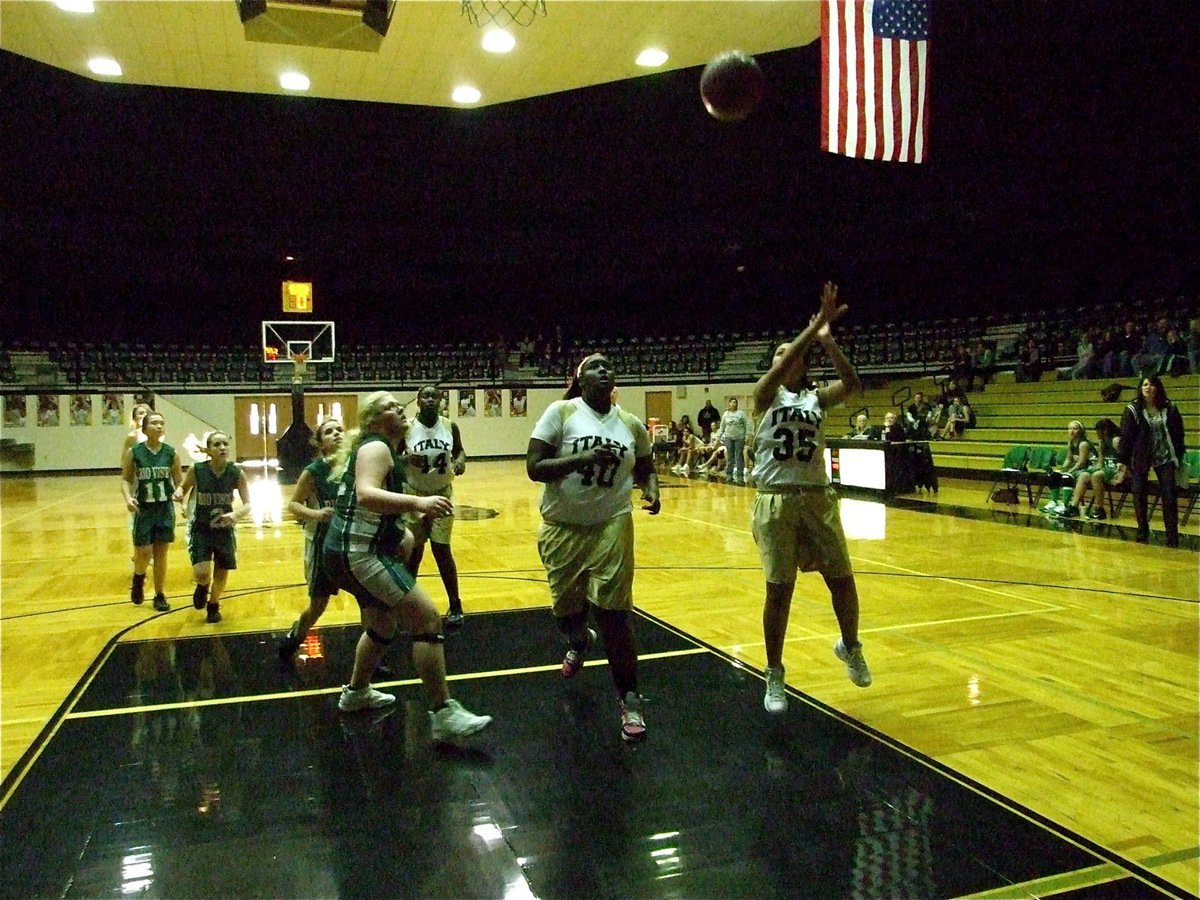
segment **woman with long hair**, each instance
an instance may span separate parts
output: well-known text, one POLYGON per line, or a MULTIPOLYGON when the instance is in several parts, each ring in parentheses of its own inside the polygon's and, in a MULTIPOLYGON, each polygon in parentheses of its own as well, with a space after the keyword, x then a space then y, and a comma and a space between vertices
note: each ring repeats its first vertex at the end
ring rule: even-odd
POLYGON ((338 485, 329 480, 336 454, 344 439, 344 425, 337 418, 328 418, 318 426, 311 442, 319 456, 307 465, 297 480, 288 508, 305 529, 304 563, 309 602, 278 646, 280 657, 286 661, 294 655, 311 629, 326 610, 330 596, 338 592, 337 586, 327 572, 323 557, 323 544, 333 517, 338 485))
POLYGON ((1110 418, 1101 418, 1095 423, 1094 430, 1096 435, 1095 454, 1092 465, 1082 473, 1077 481, 1074 500, 1076 505, 1082 508, 1089 486, 1092 490, 1095 497, 1084 513, 1085 518, 1096 521, 1106 520, 1105 500, 1107 487, 1113 480, 1117 471, 1116 445, 1119 439, 1119 428, 1110 418))
POLYGON ((1148 518, 1148 475, 1152 467, 1158 480, 1167 547, 1179 547, 1177 491, 1177 475, 1185 453, 1183 420, 1177 406, 1170 401, 1160 378, 1154 375, 1142 379, 1138 395, 1124 410, 1117 453, 1120 463, 1115 484, 1130 476, 1137 527, 1136 541, 1148 544, 1150 532, 1148 518))
POLYGON ((538 553, 546 569, 557 629, 567 638, 567 650, 560 670, 563 678, 573 678, 580 670, 598 634, 588 624, 590 608, 602 636, 621 714, 621 738, 629 743, 645 739, 646 728, 638 686, 638 659, 632 619, 634 554, 631 490, 636 482, 651 516, 660 511, 658 483, 653 467, 651 442, 645 424, 613 402, 614 370, 606 356, 592 353, 581 362, 563 400, 551 403, 536 425, 528 445, 526 470, 531 480, 545 484, 540 508, 543 520, 538 533, 538 553))
POLYGON ((1091 442, 1087 440, 1085 428, 1080 420, 1073 420, 1068 423, 1066 452, 1060 469, 1049 474, 1050 501, 1041 508, 1043 512, 1070 518, 1079 517, 1078 500, 1073 498, 1077 483, 1090 468, 1090 463, 1094 456, 1094 452, 1091 442))
POLYGON ((324 548, 324 561, 336 585, 353 594, 360 605, 364 630, 357 645, 352 676, 339 697, 339 710, 349 712, 391 705, 396 697, 374 689, 369 682, 388 644, 394 641, 401 619, 411 637, 414 667, 427 693, 432 740, 437 744, 474 734, 490 723, 492 717, 475 715, 450 698, 446 677, 441 616, 427 594, 419 586, 404 562, 412 548, 412 536, 400 522, 405 513, 436 518, 454 513, 450 499, 440 496, 419 497, 401 492, 404 461, 396 455, 408 427, 402 404, 386 391, 369 394, 359 410, 359 428, 347 435, 335 457, 330 477, 340 484, 324 548))

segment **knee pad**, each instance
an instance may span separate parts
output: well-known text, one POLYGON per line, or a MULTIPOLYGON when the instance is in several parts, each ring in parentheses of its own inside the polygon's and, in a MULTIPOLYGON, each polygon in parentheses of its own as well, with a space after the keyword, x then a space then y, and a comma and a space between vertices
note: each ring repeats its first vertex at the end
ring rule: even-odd
POLYGON ((414 634, 411 639, 413 643, 427 643, 436 645, 445 643, 445 635, 442 633, 434 633, 432 634, 414 634))
POLYGON ((375 643, 385 647, 394 641, 394 636, 386 637, 382 635, 370 628, 366 628, 366 635, 375 643))

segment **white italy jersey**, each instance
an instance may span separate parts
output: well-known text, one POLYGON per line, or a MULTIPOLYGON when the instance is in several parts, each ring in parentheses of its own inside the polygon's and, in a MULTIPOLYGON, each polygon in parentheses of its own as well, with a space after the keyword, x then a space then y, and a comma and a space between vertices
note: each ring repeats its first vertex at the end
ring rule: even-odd
POLYGON ((824 461, 825 442, 822 427, 823 414, 816 391, 803 390, 797 394, 780 387, 770 407, 761 417, 756 432, 753 478, 760 489, 794 486, 824 487, 828 485, 824 461))
POLYGON ((445 489, 454 478, 453 463, 453 437, 449 420, 439 416, 434 426, 426 427, 418 418, 410 419, 405 439, 406 447, 406 481, 413 488, 424 495, 445 489), (419 467, 407 462, 407 454, 418 454, 424 456, 424 463, 419 467))
POLYGON ((599 466, 580 472, 574 472, 559 481, 545 483, 540 510, 545 521, 560 524, 599 524, 632 509, 633 470, 636 459, 651 456, 652 450, 645 424, 615 404, 606 415, 600 415, 581 398, 552 402, 536 425, 532 437, 555 447, 559 458, 576 454, 601 445, 612 447, 620 457, 616 467, 599 466))

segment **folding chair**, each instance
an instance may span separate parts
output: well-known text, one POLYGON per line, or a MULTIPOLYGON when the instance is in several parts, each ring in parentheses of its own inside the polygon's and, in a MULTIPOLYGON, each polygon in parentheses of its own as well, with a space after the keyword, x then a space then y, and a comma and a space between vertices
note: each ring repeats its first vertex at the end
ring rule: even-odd
POLYGON ((1179 489, 1179 496, 1188 500, 1187 506, 1180 520, 1181 527, 1186 525, 1195 507, 1200 490, 1200 450, 1185 451, 1182 467, 1188 471, 1189 483, 1187 489, 1179 489))
POLYGON ((1013 490, 1013 495, 1019 497, 1018 490, 1018 479, 1025 471, 1030 449, 1027 445, 1014 445, 1005 455, 1000 469, 990 487, 987 495, 989 500, 994 496, 997 486, 1003 481, 1005 485, 1005 490, 1013 490))
POLYGON ((1058 461, 1058 449, 1051 447, 1036 447, 1031 449, 1027 459, 1026 470, 1019 479, 1026 488, 1027 497, 1030 507, 1035 507, 1046 489, 1048 482, 1048 473, 1058 461), (1037 491, 1035 496, 1033 490, 1036 482, 1037 491))

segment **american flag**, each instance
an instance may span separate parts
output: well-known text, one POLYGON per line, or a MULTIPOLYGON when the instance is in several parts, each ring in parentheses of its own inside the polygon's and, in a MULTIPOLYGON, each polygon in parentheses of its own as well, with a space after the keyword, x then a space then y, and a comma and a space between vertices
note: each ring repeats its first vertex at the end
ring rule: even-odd
POLYGON ((928 136, 928 62, 929 0, 822 0, 821 20, 822 50, 822 101, 821 134, 822 149, 856 158, 920 163, 924 160, 928 136))

